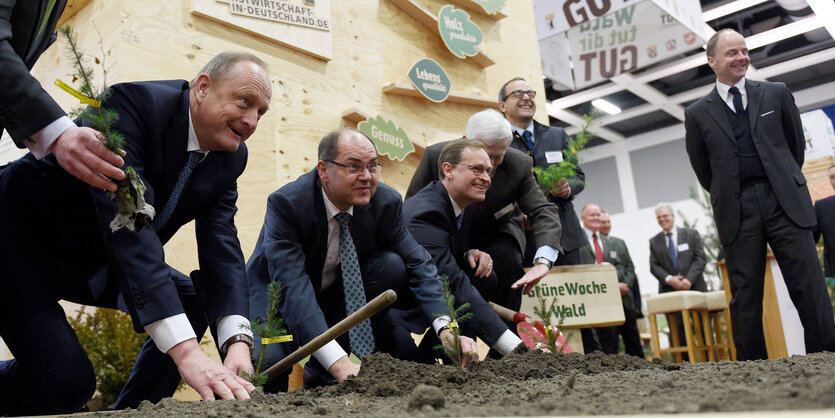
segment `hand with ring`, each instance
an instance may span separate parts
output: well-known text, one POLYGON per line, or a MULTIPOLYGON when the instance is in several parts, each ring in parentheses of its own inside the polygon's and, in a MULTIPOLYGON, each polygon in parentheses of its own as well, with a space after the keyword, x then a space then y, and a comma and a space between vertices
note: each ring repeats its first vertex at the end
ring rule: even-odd
POLYGON ((488 253, 475 249, 467 251, 466 256, 467 260, 471 268, 475 269, 474 276, 480 278, 488 278, 492 271, 492 259, 488 253))

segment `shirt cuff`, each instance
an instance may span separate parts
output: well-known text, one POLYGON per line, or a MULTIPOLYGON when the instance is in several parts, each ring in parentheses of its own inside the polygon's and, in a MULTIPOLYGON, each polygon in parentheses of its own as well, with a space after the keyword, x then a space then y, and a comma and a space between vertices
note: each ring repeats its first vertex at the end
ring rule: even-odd
POLYGON ((241 334, 245 334, 252 337, 253 335, 249 326, 250 324, 246 317, 239 315, 226 315, 218 318, 217 322, 218 346, 222 347, 227 340, 235 335, 241 334))
POLYGON ((541 247, 537 250, 535 254, 534 259, 541 257, 543 257, 547 259, 553 263, 555 263, 558 257, 559 252, 556 248, 546 245, 541 247))
POLYGON ((26 146, 35 157, 40 160, 49 153, 49 148, 58 137, 68 129, 77 126, 66 116, 62 116, 28 138, 23 142, 26 146))
POLYGON ((672 275, 669 275, 664 278, 665 283, 669 283, 670 281, 673 277, 672 275))
POLYGON ((451 322, 449 316, 445 315, 442 315, 433 320, 432 325, 433 329, 435 330, 436 334, 439 334, 441 328, 445 327, 446 326, 451 322))
POLYGON ((145 330, 152 339, 160 351, 166 353, 176 345, 189 339, 196 339, 196 336, 185 313, 181 313, 149 324, 144 327, 145 330))
POLYGON ((523 341, 510 330, 506 330, 492 347, 497 351, 504 356, 509 354, 511 352, 523 341))
POLYGON ((336 341, 332 340, 321 348, 313 353, 313 355, 326 370, 330 368, 336 361, 348 355, 336 341))

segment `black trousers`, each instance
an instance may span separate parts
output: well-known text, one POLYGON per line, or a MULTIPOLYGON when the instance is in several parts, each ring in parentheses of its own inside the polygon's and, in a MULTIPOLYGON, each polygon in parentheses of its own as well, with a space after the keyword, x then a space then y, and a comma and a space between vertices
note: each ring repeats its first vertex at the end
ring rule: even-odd
POLYGON ((641 358, 644 358, 643 347, 641 343, 640 336, 637 324, 637 315, 634 309, 624 308, 625 320, 622 325, 609 327, 597 328, 596 329, 603 352, 607 354, 618 354, 619 342, 619 337, 623 338, 626 354, 641 358))
POLYGON ((807 353, 826 351, 835 351, 835 320, 819 262, 811 228, 800 228, 784 213, 768 183, 761 183, 746 187, 740 193, 741 208, 739 230, 734 242, 724 247, 731 289, 733 296, 730 307, 734 338, 739 360, 764 359, 768 357, 762 326, 762 305, 766 256, 766 244, 770 245, 781 271, 791 299, 798 312, 803 328, 807 353))

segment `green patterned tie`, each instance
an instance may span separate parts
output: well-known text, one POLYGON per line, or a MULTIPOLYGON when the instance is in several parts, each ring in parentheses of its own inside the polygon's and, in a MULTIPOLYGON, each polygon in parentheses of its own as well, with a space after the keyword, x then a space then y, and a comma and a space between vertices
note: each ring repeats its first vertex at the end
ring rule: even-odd
MULTIPOLYGON (((346 313, 349 315, 365 305, 366 299, 356 249, 351 235, 349 225, 352 216, 344 211, 334 216, 340 227, 339 244, 339 251, 345 297, 346 313)), ((374 340, 370 320, 366 320, 349 330, 349 338, 352 352, 360 359, 374 351, 374 340)))
POLYGON ((40 25, 36 36, 36 40, 40 38, 44 32, 49 19, 56 2, 56 0, 48 0, 47 8, 40 25))

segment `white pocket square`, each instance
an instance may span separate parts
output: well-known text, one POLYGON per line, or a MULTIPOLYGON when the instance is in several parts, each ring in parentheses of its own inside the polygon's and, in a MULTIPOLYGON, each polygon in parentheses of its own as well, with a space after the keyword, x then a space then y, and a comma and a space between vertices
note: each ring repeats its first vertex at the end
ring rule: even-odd
POLYGON ((760 115, 760 117, 763 117, 768 115, 775 112, 774 111, 773 109, 772 111, 770 111, 760 115))

